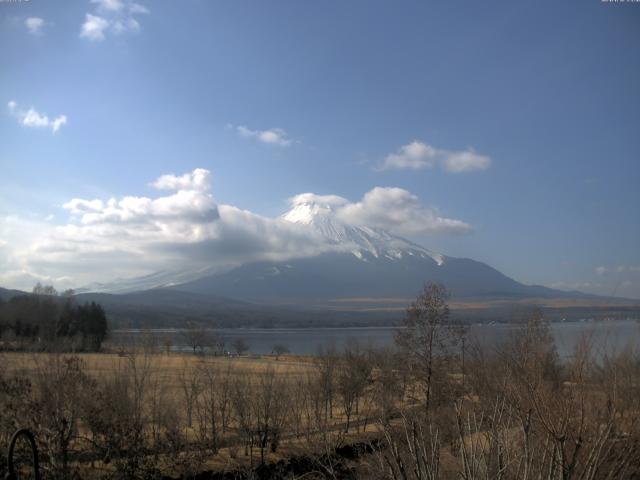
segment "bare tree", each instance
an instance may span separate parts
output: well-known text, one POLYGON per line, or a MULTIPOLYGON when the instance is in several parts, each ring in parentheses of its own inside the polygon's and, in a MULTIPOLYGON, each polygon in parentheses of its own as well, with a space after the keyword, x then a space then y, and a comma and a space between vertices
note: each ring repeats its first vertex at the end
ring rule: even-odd
POLYGON ((71 477, 70 459, 73 443, 77 438, 83 398, 90 390, 93 383, 84 372, 84 363, 77 357, 65 357, 56 354, 51 356, 46 363, 38 366, 35 401, 33 406, 35 427, 39 440, 47 446, 44 450, 48 457, 49 474, 54 478, 60 478, 65 479, 71 477))
POLYGON ((445 287, 437 284, 427 284, 407 311, 402 328, 397 331, 395 340, 406 360, 413 377, 420 387, 425 409, 428 413, 431 406, 434 389, 434 383, 444 384, 446 380, 446 370, 444 366, 445 361, 451 358, 453 348, 460 340, 463 331, 460 325, 451 322, 447 301, 449 296, 445 287))
POLYGON ((291 353, 290 352, 289 347, 283 344, 277 344, 272 347, 272 353, 276 355, 276 360, 279 360, 279 357, 283 355, 291 353))
POLYGON ((201 441, 215 453, 217 453, 222 434, 224 434, 227 427, 229 411, 229 369, 222 371, 215 365, 204 363, 199 365, 197 373, 200 385, 199 394, 196 400, 196 412, 199 422, 199 434, 201 441))
POLYGON ((471 386, 478 395, 478 402, 456 403, 461 457, 461 474, 463 479, 573 479, 622 478, 632 465, 631 458, 639 458, 640 439, 636 414, 626 417, 620 393, 627 381, 621 379, 619 357, 614 355, 603 361, 593 361, 594 348, 588 338, 580 342, 571 359, 560 365, 549 329, 540 311, 534 311, 522 328, 494 354, 474 348, 471 386), (610 366, 611 370, 603 377, 598 374, 610 366))
POLYGON ((195 403, 201 389, 201 376, 194 372, 190 366, 186 365, 181 371, 179 375, 179 382, 184 402, 185 410, 187 417, 187 427, 191 428, 193 424, 193 412, 195 403))
POLYGON ((383 421, 387 421, 395 414, 396 406, 404 400, 405 392, 408 382, 408 370, 406 367, 406 362, 398 362, 399 353, 390 348, 387 348, 376 351, 372 356, 374 372, 373 378, 375 379, 371 387, 371 392, 372 400, 375 405, 377 412, 376 416, 383 421))
POLYGON ((192 348, 194 354, 198 353, 198 351, 203 352, 205 348, 211 344, 211 338, 206 328, 202 325, 189 321, 187 324, 185 330, 181 333, 187 345, 192 348))
POLYGON ((33 288, 32 292, 34 295, 49 296, 57 296, 58 294, 57 290, 52 286, 50 285, 42 285, 39 281, 33 288))
POLYGON ((288 410, 288 403, 287 391, 284 378, 277 375, 274 370, 269 369, 259 374, 258 381, 255 387, 255 393, 252 399, 253 418, 255 419, 255 432, 257 436, 261 462, 264 463, 265 450, 269 444, 272 452, 276 452, 283 431, 288 410))
POLYGON ((146 354, 140 357, 129 353, 115 367, 110 375, 102 378, 93 394, 88 397, 84 406, 83 423, 88 431, 87 440, 93 447, 95 452, 103 462, 112 464, 115 469, 117 478, 128 479, 137 479, 150 469, 154 468, 155 462, 147 454, 148 444, 147 440, 149 419, 146 403, 151 375, 151 356, 146 354))
POLYGON ((338 361, 338 355, 333 345, 325 349, 321 347, 318 349, 318 353, 314 359, 319 373, 319 386, 321 390, 324 409, 325 423, 329 419, 333 417, 334 395, 335 395, 336 369, 338 361))
POLYGON ((422 418, 404 411, 400 418, 400 424, 396 427, 386 422, 381 425, 382 435, 382 442, 374 447, 374 455, 378 461, 379 469, 383 474, 383 478, 393 480, 436 480, 440 478, 440 454, 441 446, 439 432, 431 423, 426 424, 422 418))
MULTIPOLYGON (((180 478, 195 478, 201 471, 207 454, 201 449, 193 448, 189 441, 189 434, 182 429, 182 424, 180 420, 179 408, 175 401, 170 400, 166 402, 164 414, 162 418, 163 444, 163 450, 171 453, 163 458, 169 468, 180 478)), ((153 478, 150 474, 146 478, 153 478)))
POLYGON ((370 360, 367 356, 356 344, 347 347, 337 371, 337 389, 341 397, 343 410, 346 417, 345 433, 348 433, 353 413, 358 413, 358 408, 360 399, 363 395, 368 384, 372 368, 370 360))
POLYGON ((247 342, 241 337, 237 337, 239 338, 234 339, 232 343, 232 347, 234 350, 238 355, 242 355, 247 352, 249 351, 249 346, 247 342))
POLYGON ((255 429, 255 424, 254 411, 252 407, 252 400, 253 390, 251 384, 245 375, 237 375, 233 377, 231 402, 233 409, 239 435, 244 445, 245 452, 245 456, 250 456, 250 463, 253 467, 253 448, 255 429))

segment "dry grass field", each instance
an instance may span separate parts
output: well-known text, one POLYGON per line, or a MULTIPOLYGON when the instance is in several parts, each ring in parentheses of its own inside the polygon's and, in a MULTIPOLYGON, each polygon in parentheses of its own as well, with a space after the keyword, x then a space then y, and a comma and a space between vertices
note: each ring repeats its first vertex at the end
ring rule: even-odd
POLYGON ((245 472, 241 478, 253 478, 257 468, 288 468, 302 461, 306 466, 294 476, 275 473, 260 478, 368 478, 379 480, 525 479, 564 480, 574 478, 590 480, 637 478, 640 468, 640 351, 631 347, 602 358, 588 336, 579 343, 570 359, 560 360, 547 324, 537 312, 499 349, 483 349, 481 345, 468 345, 465 361, 456 353, 461 331, 455 324, 429 323, 437 313, 415 318, 398 337, 396 350, 371 350, 354 345, 341 352, 329 351, 310 357, 288 355, 227 357, 187 353, 169 353, 153 347, 98 353, 0 352, 0 449, 5 449, 9 437, 16 428, 27 427, 37 434, 47 478, 92 478, 147 479, 192 478, 204 471, 218 472, 202 478, 219 478, 219 472, 245 472), (365 448, 358 457, 343 454, 356 446, 365 448))
POLYGON ((271 369, 279 375, 290 377, 300 376, 310 371, 313 366, 312 357, 286 355, 282 355, 277 358, 272 355, 231 356, 227 357, 206 355, 195 355, 187 353, 152 353, 146 355, 142 350, 138 352, 131 352, 132 358, 127 354, 106 352, 102 353, 87 353, 63 354, 36 352, 0 352, 0 360, 5 371, 9 373, 19 372, 28 376, 34 375, 44 365, 48 364, 55 358, 61 355, 67 357, 76 355, 83 363, 85 372, 95 378, 116 371, 122 370, 123 365, 133 358, 139 363, 150 362, 150 373, 162 375, 163 379, 170 388, 177 388, 178 378, 186 371, 194 371, 199 367, 207 366, 224 369, 230 368, 236 374, 248 374, 262 372, 271 369))
MULTIPOLYGON (((275 356, 217 356, 183 353, 163 353, 140 350, 126 352, 84 353, 0 352, 0 372, 7 378, 28 379, 36 395, 53 376, 63 378, 66 361, 77 358, 83 375, 93 380, 98 387, 126 379, 134 388, 126 393, 136 402, 141 401, 140 411, 123 412, 127 415, 144 417, 144 443, 159 444, 160 437, 180 437, 176 444, 159 446, 160 452, 145 460, 157 465, 166 474, 181 475, 190 470, 239 471, 253 468, 260 462, 274 462, 294 456, 308 455, 315 449, 323 450, 346 443, 365 440, 376 430, 372 423, 361 425, 352 414, 350 432, 345 432, 346 415, 336 392, 328 414, 326 410, 327 394, 318 388, 315 403, 305 396, 311 385, 319 387, 318 362, 312 357, 287 355, 275 356), (263 459, 259 453, 259 429, 272 429, 278 437, 278 449, 263 444, 263 459), (212 429, 212 422, 217 422, 216 447, 211 449, 211 439, 202 430, 212 429), (238 399, 244 395, 252 403, 242 412, 243 402, 238 399), (265 426, 267 415, 273 415, 274 426, 265 426), (227 409, 227 420, 224 411, 211 413, 211 409, 227 409), (170 448, 171 454, 161 453, 165 448, 170 448), (197 454, 193 451, 197 446, 203 450, 197 454), (260 410, 266 398, 265 408, 270 412, 260 410)), ((87 478, 111 473, 115 467, 97 458, 89 463, 73 461, 73 468, 87 478)), ((82 451, 87 445, 86 440, 96 436, 87 422, 79 419, 71 450, 82 451)), ((109 400, 96 398, 97 403, 109 400)), ((371 414, 371 408, 361 413, 371 414)))

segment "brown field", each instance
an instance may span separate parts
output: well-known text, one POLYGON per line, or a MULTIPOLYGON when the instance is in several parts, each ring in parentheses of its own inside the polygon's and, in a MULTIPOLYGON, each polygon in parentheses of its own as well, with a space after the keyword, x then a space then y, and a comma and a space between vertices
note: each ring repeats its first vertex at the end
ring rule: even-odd
MULTIPOLYGON (((83 373, 96 380, 99 384, 117 376, 136 376, 140 373, 146 383, 145 403, 150 404, 156 402, 175 408, 186 449, 188 444, 198 442, 198 420, 194 416, 192 427, 187 424, 187 396, 194 387, 189 381, 205 371, 226 372, 228 384, 245 379, 258 390, 260 379, 273 372, 279 380, 284 380, 283 387, 292 390, 285 393, 288 409, 297 401, 291 397, 295 395, 294 384, 300 385, 316 374, 318 369, 313 357, 289 355, 274 356, 270 355, 231 356, 227 357, 184 353, 163 353, 142 350, 123 353, 108 352, 97 353, 0 352, 0 372, 8 377, 28 379, 35 385, 66 359, 77 358, 81 361, 83 373), (159 400, 152 399, 157 395, 161 396, 159 400)), ((248 453, 242 451, 244 444, 237 431, 241 428, 237 420, 231 420, 227 433, 221 435, 222 445, 215 454, 210 453, 197 464, 200 470, 228 471, 241 470, 256 466, 259 458, 255 444, 248 453)), ((327 429, 335 445, 365 440, 376 430, 372 424, 362 427, 352 418, 353 427, 349 433, 344 432, 345 416, 337 400, 327 429)), ((298 455, 310 455, 310 442, 316 447, 313 438, 317 433, 307 431, 305 437, 288 433, 282 438, 277 452, 265 451, 265 462, 272 462, 298 455)), ((83 477, 92 478, 92 472, 109 472, 112 468, 99 461, 92 461, 90 466, 86 464, 75 464, 76 468, 83 473, 83 477)), ((184 454, 177 453, 171 454, 171 461, 164 455, 158 455, 160 464, 172 465, 163 467, 167 473, 175 472, 176 457, 184 454)), ((88 430, 81 425, 77 437, 88 435, 88 430)), ((308 430, 318 428, 305 425, 308 430)))
MULTIPOLYGON (((181 353, 154 353, 147 357, 142 353, 137 355, 136 361, 141 362, 145 359, 150 360, 151 373, 161 373, 165 381, 170 385, 176 386, 178 377, 186 370, 194 370, 199 366, 207 366, 225 368, 231 368, 234 373, 241 374, 264 372, 268 369, 272 369, 279 375, 285 375, 292 377, 303 375, 311 369, 313 365, 310 357, 301 356, 283 355, 277 359, 273 355, 232 357, 227 357, 181 353)), ((94 377, 121 370, 124 362, 129 361, 125 354, 107 352, 103 353, 86 353, 66 354, 21 352, 1 352, 0 357, 5 371, 9 373, 20 372, 28 376, 34 375, 37 370, 57 356, 76 356, 81 359, 85 366, 85 372, 94 377)))

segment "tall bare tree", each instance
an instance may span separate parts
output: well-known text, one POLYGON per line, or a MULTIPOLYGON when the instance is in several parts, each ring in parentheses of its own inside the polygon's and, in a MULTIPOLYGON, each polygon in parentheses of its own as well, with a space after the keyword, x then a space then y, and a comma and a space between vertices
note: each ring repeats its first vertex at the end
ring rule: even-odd
POLYGON ((356 345, 350 345, 346 348, 340 364, 337 370, 337 389, 342 400, 342 407, 346 418, 345 433, 348 433, 352 417, 355 412, 357 416, 360 399, 364 394, 369 381, 372 369, 372 364, 366 353, 356 345))
POLYGON ((449 293, 443 285, 435 284, 427 284, 407 310, 403 323, 403 327, 396 332, 395 340, 402 353, 405 357, 409 368, 415 380, 420 386, 425 408, 428 413, 430 408, 434 391, 434 382, 442 383, 446 378, 446 371, 442 368, 445 360, 452 358, 453 349, 459 342, 464 332, 460 325, 451 321, 448 303, 449 293))

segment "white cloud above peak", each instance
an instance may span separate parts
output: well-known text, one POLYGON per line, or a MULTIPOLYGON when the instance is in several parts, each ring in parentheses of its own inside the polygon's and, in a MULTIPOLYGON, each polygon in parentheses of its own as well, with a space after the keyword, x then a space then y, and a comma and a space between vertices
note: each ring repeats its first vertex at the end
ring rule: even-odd
POLYGON ((290 206, 296 206, 304 204, 316 204, 327 207, 336 208, 348 204, 349 202, 346 198, 336 195, 320 195, 308 192, 296 195, 289 199, 290 206))
POLYGON ((20 110, 16 101, 12 100, 7 103, 9 113, 17 119, 19 123, 25 127, 32 128, 50 128, 54 134, 64 125, 66 125, 67 121, 66 115, 60 115, 52 119, 51 119, 45 114, 39 112, 32 107, 27 110, 20 110))
POLYGON ((45 25, 44 19, 37 17, 28 17, 24 23, 28 31, 31 35, 38 36, 42 35, 42 30, 45 25))
MULTIPOLYGON (((376 187, 365 193, 362 199, 356 202, 352 202, 345 198, 334 195, 319 195, 312 193, 299 194, 289 199, 291 207, 310 206, 309 212, 321 211, 325 214, 332 215, 338 220, 346 224, 378 228, 402 235, 439 234, 461 234, 470 232, 473 228, 463 221, 442 216, 435 208, 422 205, 417 196, 404 189, 395 187, 376 187)), ((291 221, 296 221, 300 223, 308 223, 309 219, 293 218, 303 210, 295 208, 284 217, 291 221)))
POLYGON ((445 171, 451 173, 463 173, 488 169, 492 163, 492 159, 488 156, 476 153, 475 150, 470 148, 462 151, 451 151, 434 147, 426 143, 416 140, 399 148, 397 152, 387 155, 382 163, 375 168, 379 171, 393 169, 411 169, 416 170, 421 169, 432 168, 438 165, 445 171))
POLYGON ((245 126, 240 125, 236 127, 236 130, 241 137, 248 138, 253 138, 263 143, 283 147, 288 147, 294 142, 289 136, 286 131, 280 128, 272 128, 265 130, 253 130, 245 126))

